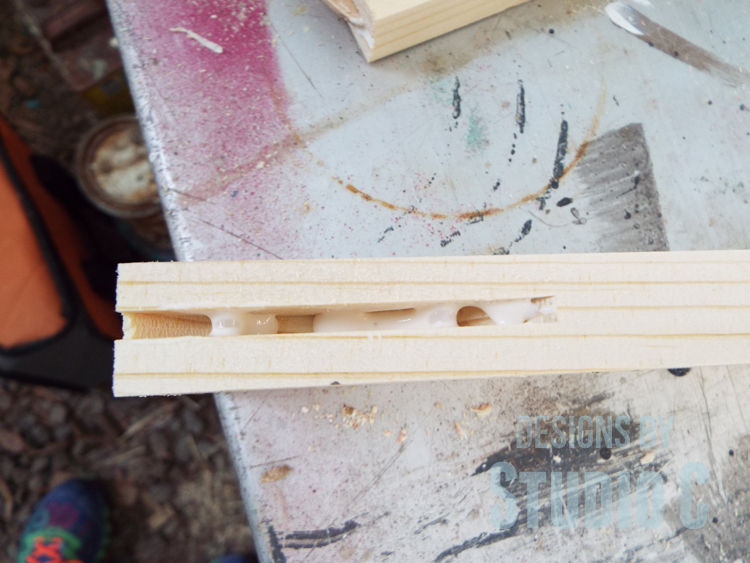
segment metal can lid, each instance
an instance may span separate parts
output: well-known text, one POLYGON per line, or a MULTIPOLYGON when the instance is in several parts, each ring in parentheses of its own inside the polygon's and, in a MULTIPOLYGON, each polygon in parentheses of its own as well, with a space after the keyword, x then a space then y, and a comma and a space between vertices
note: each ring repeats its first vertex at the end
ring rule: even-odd
POLYGON ((145 217, 160 212, 160 204, 157 186, 139 124, 135 116, 117 116, 103 121, 87 134, 79 145, 76 157, 76 170, 83 193, 93 204, 103 211, 116 217, 127 218, 145 217))

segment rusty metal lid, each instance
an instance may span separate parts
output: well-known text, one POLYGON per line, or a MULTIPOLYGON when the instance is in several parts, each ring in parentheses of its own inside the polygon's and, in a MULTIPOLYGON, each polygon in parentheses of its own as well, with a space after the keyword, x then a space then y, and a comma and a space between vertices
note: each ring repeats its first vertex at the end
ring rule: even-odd
POLYGON ((160 212, 160 204, 157 187, 139 125, 135 116, 118 116, 103 120, 82 139, 76 154, 76 170, 83 193, 96 207, 113 216, 123 218, 132 218, 145 217, 160 212))

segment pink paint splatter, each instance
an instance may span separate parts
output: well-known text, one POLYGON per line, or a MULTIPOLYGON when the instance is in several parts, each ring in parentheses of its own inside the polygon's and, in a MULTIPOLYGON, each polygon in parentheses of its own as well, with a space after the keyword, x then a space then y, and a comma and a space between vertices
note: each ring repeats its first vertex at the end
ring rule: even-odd
POLYGON ((158 149, 158 166, 168 171, 169 184, 178 194, 176 200, 190 226, 190 235, 207 254, 196 251, 191 257, 198 259, 219 256, 226 258, 249 257, 269 258, 280 254, 278 228, 269 228, 276 218, 298 202, 278 201, 278 188, 282 177, 274 167, 297 138, 286 117, 287 97, 281 77, 272 32, 267 22, 263 0, 211 0, 196 2, 134 0, 120 5, 129 26, 122 38, 137 54, 143 83, 132 88, 142 97, 141 116, 158 149), (222 53, 215 52, 184 32, 172 32, 171 28, 184 28, 221 47, 222 53))

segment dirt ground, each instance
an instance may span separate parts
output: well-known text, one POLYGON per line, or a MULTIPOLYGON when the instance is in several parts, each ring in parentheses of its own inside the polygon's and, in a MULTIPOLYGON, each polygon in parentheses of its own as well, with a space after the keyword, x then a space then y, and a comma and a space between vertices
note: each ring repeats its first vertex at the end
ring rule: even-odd
POLYGON ((113 538, 105 562, 155 562, 174 561, 206 563, 213 557, 229 552, 249 552, 252 548, 251 537, 212 396, 146 399, 113 399, 107 391, 79 393, 0 380, 0 546, 0 562, 14 562, 17 552, 17 540, 34 504, 49 488, 71 476, 92 476, 102 480, 112 502, 113 538))
MULTIPOLYGON (((112 501, 113 537, 105 562, 153 562, 174 561, 202 563, 226 552, 252 552, 252 540, 212 396, 145 399, 113 399, 109 391, 99 390, 83 393, 22 384, 0 378, 0 563, 16 562, 18 536, 36 501, 54 485, 71 476, 89 476, 101 478, 112 501)), ((100 118, 82 99, 70 91, 16 17, 11 0, 0 0, 0 111, 34 150, 70 166, 78 139, 100 118)))
POLYGON ((12 124, 34 151, 57 159, 65 165, 71 165, 74 156, 76 144, 84 132, 97 122, 98 117, 86 102, 69 89, 17 17, 11 0, 0 0, 0 111, 12 124))

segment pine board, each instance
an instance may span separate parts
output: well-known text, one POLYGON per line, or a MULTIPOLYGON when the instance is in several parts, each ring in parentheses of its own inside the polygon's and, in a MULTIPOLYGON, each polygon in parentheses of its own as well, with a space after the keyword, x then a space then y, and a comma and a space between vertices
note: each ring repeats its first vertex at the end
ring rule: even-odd
POLYGON ((491 16, 522 3, 528 0, 411 0, 407 1, 381 0, 325 0, 331 8, 346 19, 366 59, 370 62, 380 59, 491 16))
POLYGON ((220 391, 528 375, 546 373, 629 370, 750 363, 750 251, 711 251, 528 256, 462 257, 443 259, 394 259, 130 264, 121 266, 118 287, 118 309, 126 319, 126 339, 115 344, 115 392, 116 396, 213 392, 220 391), (284 315, 309 315, 338 309, 387 310, 447 302, 469 302, 541 297, 553 297, 557 307, 557 322, 451 328, 414 331, 370 331, 355 333, 306 333, 225 337, 208 337, 198 315, 208 310, 229 309, 284 315), (185 322, 186 330, 176 332, 173 327, 185 322))

